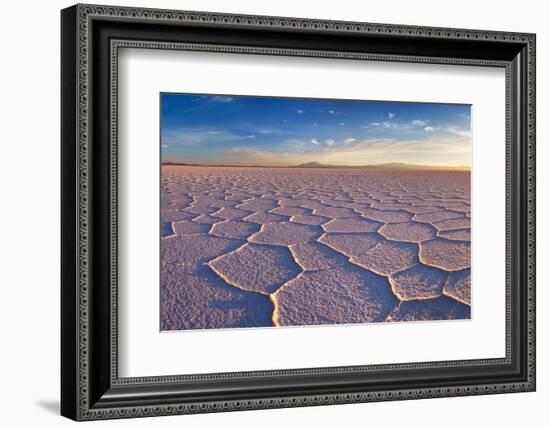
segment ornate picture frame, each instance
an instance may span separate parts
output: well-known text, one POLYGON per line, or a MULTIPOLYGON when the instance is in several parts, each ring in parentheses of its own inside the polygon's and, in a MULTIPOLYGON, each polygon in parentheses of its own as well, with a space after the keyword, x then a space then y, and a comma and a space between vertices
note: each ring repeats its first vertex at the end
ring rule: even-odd
POLYGON ((257 409, 531 391, 535 390, 535 34, 270 17, 88 5, 77 5, 61 11, 62 89, 61 157, 62 225, 61 339, 61 414, 74 420, 85 420, 257 409), (122 48, 205 51, 245 54, 497 67, 506 71, 506 228, 506 306, 506 356, 502 358, 348 366, 329 366, 318 368, 141 377, 118 377, 118 234, 117 209, 120 194, 117 182, 118 52, 122 48))

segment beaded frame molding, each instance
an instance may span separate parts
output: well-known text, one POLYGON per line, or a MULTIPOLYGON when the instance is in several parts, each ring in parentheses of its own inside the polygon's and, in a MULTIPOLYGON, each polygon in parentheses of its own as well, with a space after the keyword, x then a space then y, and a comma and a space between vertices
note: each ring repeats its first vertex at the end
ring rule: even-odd
POLYGON ((528 391, 535 391, 535 39, 533 34, 348 22, 87 5, 78 5, 62 10, 62 296, 62 339, 61 414, 75 420, 86 420, 256 409, 528 391), (117 214, 118 194, 117 175, 118 53, 120 48, 180 50, 359 60, 504 67, 506 76, 506 356, 502 358, 420 363, 353 366, 211 374, 122 378, 118 376, 117 278, 117 214))

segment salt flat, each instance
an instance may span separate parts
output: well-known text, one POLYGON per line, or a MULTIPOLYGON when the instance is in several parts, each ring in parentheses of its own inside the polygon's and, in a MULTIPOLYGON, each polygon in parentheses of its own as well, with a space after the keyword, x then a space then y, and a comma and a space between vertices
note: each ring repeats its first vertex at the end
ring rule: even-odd
POLYGON ((465 171, 395 171, 360 169, 214 167, 163 165, 161 180, 161 330, 174 330, 362 323, 367 322, 466 319, 470 317, 470 173, 465 171))

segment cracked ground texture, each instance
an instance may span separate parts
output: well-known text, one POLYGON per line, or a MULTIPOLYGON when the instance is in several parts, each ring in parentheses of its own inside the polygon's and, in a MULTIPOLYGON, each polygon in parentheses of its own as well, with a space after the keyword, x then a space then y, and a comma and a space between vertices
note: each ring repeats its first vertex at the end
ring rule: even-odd
POLYGON ((401 321, 470 319, 470 173, 461 171, 397 171, 346 169, 258 168, 178 166, 164 166, 161 171, 161 330, 173 330, 309 325, 401 321))

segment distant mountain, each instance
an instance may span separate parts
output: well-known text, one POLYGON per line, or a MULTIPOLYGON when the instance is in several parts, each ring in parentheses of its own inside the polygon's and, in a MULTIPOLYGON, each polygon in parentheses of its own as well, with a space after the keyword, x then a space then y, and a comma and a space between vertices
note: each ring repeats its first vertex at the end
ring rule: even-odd
POLYGON ((292 167, 299 168, 330 168, 339 167, 330 165, 322 164, 318 162, 308 162, 296 166, 292 166, 292 167))
POLYGON ((334 165, 324 164, 317 162, 309 162, 291 167, 298 168, 331 168, 362 169, 385 170, 424 170, 445 169, 460 170, 468 168, 463 167, 456 167, 434 166, 410 164, 398 162, 386 163, 381 164, 363 165, 356 166, 334 165))

